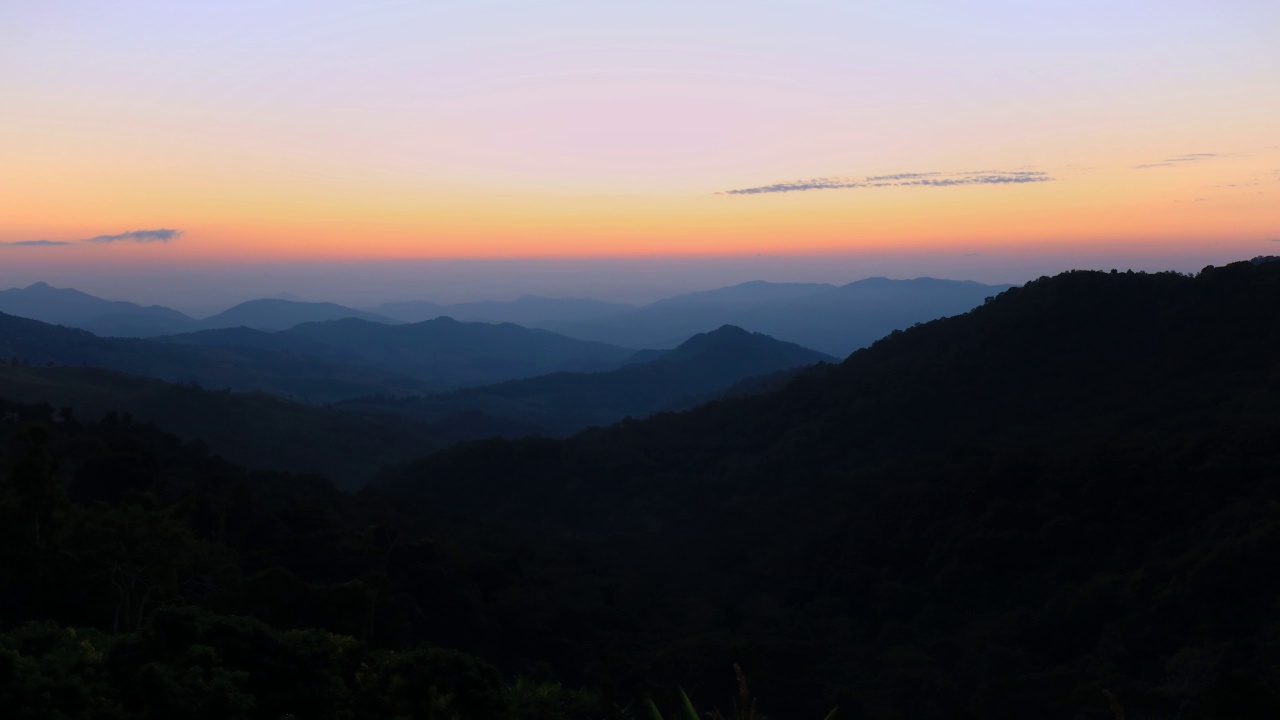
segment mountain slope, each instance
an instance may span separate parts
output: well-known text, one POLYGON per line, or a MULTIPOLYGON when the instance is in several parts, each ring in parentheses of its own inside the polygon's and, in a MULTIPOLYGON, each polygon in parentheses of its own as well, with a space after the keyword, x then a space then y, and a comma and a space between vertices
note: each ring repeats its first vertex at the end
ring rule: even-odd
POLYGON ((634 309, 632 305, 588 299, 568 298, 555 298, 527 295, 512 301, 483 301, 446 304, 440 304, 424 301, 388 302, 373 308, 375 312, 406 322, 419 322, 445 316, 464 322, 509 323, 536 328, 548 328, 555 325, 604 318, 634 309))
POLYGON ((327 363, 367 366, 400 375, 414 377, 433 387, 449 388, 481 385, 571 369, 607 370, 626 362, 636 353, 631 350, 569 338, 546 331, 529 329, 510 324, 460 323, 448 318, 394 326, 351 318, 320 323, 305 323, 285 331, 270 332, 245 327, 209 330, 163 337, 165 343, 215 348, 280 352, 314 358, 327 363))
MULTIPOLYGON (((443 395, 384 401, 380 405, 412 417, 439 418, 462 411, 475 410, 536 425, 553 434, 569 434, 592 425, 610 424, 628 416, 641 417, 658 411, 680 409, 709 398, 747 378, 834 360, 831 356, 726 325, 717 330, 692 337, 675 349, 646 362, 634 363, 610 372, 588 373, 556 373, 493 385, 470 388, 443 395)), ((369 401, 351 401, 343 406, 367 407, 369 401)))
POLYGON ((459 441, 525 433, 533 430, 475 413, 443 418, 440 422, 418 422, 301 404, 261 393, 229 393, 176 384, 96 368, 78 367, 19 367, 0 362, 0 396, 11 401, 49 404, 57 408, 70 407, 78 418, 95 419, 114 411, 131 414, 138 422, 155 422, 187 440, 197 440, 228 460, 255 468, 322 475, 341 488, 355 490, 369 482, 384 464, 398 463, 459 441))
POLYGON ((142 337, 183 331, 190 328, 195 321, 182 313, 163 306, 144 306, 122 301, 108 301, 71 288, 54 288, 43 282, 37 282, 25 288, 12 288, 0 292, 0 313, 57 324, 86 329, 98 334, 142 337))
POLYGON ((455 448, 417 462, 386 483, 392 497, 567 537, 594 538, 617 560, 610 603, 596 612, 633 618, 630 643, 603 620, 585 646, 630 647, 650 669, 666 667, 673 678, 735 658, 757 671, 753 691, 809 713, 831 706, 869 717, 1107 717, 1105 689, 1115 692, 1131 717, 1263 717, 1276 711, 1280 633, 1274 617, 1280 580, 1261 570, 1280 550, 1280 413, 1280 265, 1239 263, 1195 276, 1073 272, 1010 290, 972 312, 893 334, 841 363, 804 373, 780 391, 585 433, 569 440, 496 441, 455 448))
POLYGON ((65 324, 85 330, 104 337, 143 338, 152 338, 164 335, 188 331, 195 327, 198 322, 187 317, 173 317, 161 314, 126 312, 110 312, 95 316, 85 321, 65 324))
POLYGON ((268 331, 242 327, 211 329, 165 336, 158 339, 166 343, 206 347, 237 347, 276 351, 291 352, 331 358, 337 354, 345 362, 352 362, 359 359, 355 353, 341 351, 325 343, 285 331, 268 331))
POLYGON ((730 324, 842 357, 896 329, 966 311, 1008 288, 971 282, 930 279, 898 280, 871 278, 839 287, 822 284, 778 284, 756 281, 720 289, 677 296, 601 320, 562 324, 552 328, 571 336, 639 347, 668 347, 702 329, 730 324))
POLYGON ((303 324, 288 331, 289 336, 324 345, 338 352, 350 353, 366 364, 426 379, 439 386, 465 387, 567 370, 598 370, 616 367, 635 351, 605 344, 574 339, 543 330, 529 329, 512 324, 462 323, 446 317, 417 323, 391 326, 355 319, 303 324))
POLYGON ((303 302, 275 298, 255 300, 242 303, 200 321, 198 326, 203 329, 211 329, 245 327, 262 330, 285 330, 302 323, 356 318, 375 323, 395 324, 399 322, 388 317, 327 302, 303 302))
POLYGON ((644 307, 651 309, 682 309, 720 307, 753 307, 823 294, 835 289, 833 285, 825 283, 774 283, 756 280, 722 288, 688 293, 657 301, 644 307))
POLYGON ((0 358, 32 365, 63 365, 100 367, 173 382, 246 391, 258 390, 312 402, 324 402, 371 394, 418 394, 434 386, 419 379, 366 366, 331 362, 304 354, 241 346, 198 347, 156 340, 98 337, 86 331, 65 328, 0 313, 0 358))

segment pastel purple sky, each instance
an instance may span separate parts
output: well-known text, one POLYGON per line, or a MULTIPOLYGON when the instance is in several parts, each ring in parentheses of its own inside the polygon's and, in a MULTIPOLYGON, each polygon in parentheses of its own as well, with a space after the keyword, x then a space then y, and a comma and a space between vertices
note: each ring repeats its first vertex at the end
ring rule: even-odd
MULTIPOLYGON (((165 279, 218 269, 223 286, 307 294, 308 268, 428 268, 439 294, 509 295, 522 289, 589 288, 595 271, 627 266, 654 282, 679 276, 697 287, 749 272, 759 278, 843 282, 886 271, 1018 281, 1085 262, 1177 266, 1276 252, 1280 228, 1280 4, 1264 0, 848 2, 86 2, 0 4, 0 281, 90 283, 115 296, 167 294, 165 279), (463 267, 490 269, 462 279, 463 267)), ((602 284, 619 295, 654 293, 638 282, 602 284)), ((384 286, 397 296, 416 288, 384 286)))

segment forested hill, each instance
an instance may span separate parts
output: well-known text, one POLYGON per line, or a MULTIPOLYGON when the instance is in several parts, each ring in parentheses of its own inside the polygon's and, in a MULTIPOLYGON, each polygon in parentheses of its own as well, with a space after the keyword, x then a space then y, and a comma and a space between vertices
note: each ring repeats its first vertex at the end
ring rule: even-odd
MULTIPOLYGON (((1029 432, 1033 425, 1071 426, 1071 436, 1093 435, 1100 429, 1125 433, 1124 417, 1164 423, 1179 415, 1197 416, 1217 404, 1248 402, 1239 395, 1261 395, 1273 388, 1280 320, 1275 301, 1280 299, 1280 265, 1257 266, 1241 263, 1197 275, 1073 272, 1012 289, 971 313, 894 333, 836 366, 801 375, 784 391, 760 397, 720 402, 683 414, 665 414, 649 422, 607 428, 565 443, 499 442, 489 447, 466 446, 424 459, 417 467, 432 467, 437 479, 424 485, 407 473, 398 487, 470 498, 475 488, 456 486, 440 471, 457 463, 473 463, 482 458, 499 461, 491 451, 498 447, 519 455, 523 447, 591 470, 587 451, 610 450, 615 442, 632 450, 653 449, 654 456, 646 468, 715 466, 728 454, 777 455, 785 466, 839 470, 851 462, 878 461, 940 445, 991 444, 991 432, 1029 432)), ((614 520, 591 516, 603 524, 614 520)))
MULTIPOLYGON (((628 608, 644 618, 629 640, 650 668, 714 668, 732 659, 755 665, 761 697, 787 697, 814 711, 836 701, 861 717, 1109 717, 1103 687, 1122 697, 1130 717, 1258 717, 1277 711, 1280 577, 1266 569, 1280 551, 1280 374, 1280 263, 1238 263, 1196 275, 1072 272, 1011 289, 971 312, 893 334, 835 367, 803 374, 781 391, 589 432, 567 441, 496 441, 466 445, 426 458, 389 479, 384 491, 401 498, 568 537, 597 538, 621 559, 611 613, 629 605, 628 590, 659 588, 666 605, 628 608)), ((597 644, 628 640, 602 628, 597 644)))
POLYGON ((0 399, 0 706, 24 717, 384 718, 627 719, 643 718, 646 694, 674 712, 674 687, 686 687, 700 709, 731 709, 732 663, 740 663, 768 717, 823 717, 836 704, 843 718, 1116 718, 1106 689, 1129 718, 1270 718, 1280 715, 1280 577, 1269 569, 1280 552, 1280 263, 1209 268, 1198 276, 1070 273, 1006 292, 969 314, 896 333, 838 365, 802 373, 783 389, 554 440, 488 441, 455 448, 388 473, 379 486, 344 495, 318 477, 247 471, 119 412, 93 418, 0 399))
MULTIPOLYGON (((503 671, 448 647, 506 647, 523 654, 537 647, 521 629, 548 595, 566 597, 543 581, 515 577, 507 558, 483 551, 440 522, 418 517, 441 537, 404 534, 387 521, 395 513, 378 498, 342 494, 318 476, 252 471, 238 467, 120 412, 90 422, 46 405, 22 405, 0 398, 0 706, 9 718, 192 718, 206 720, 469 718, 540 720, 635 717, 610 711, 613 702, 551 682, 544 670, 538 679, 515 675, 536 662, 508 663, 503 671)), ((527 548, 520 554, 526 562, 539 553, 527 548)))
POLYGON ((390 411, 402 416, 437 421, 458 413, 478 411, 542 428, 544 434, 568 435, 593 425, 606 425, 628 417, 643 417, 661 410, 685 409, 717 397, 745 379, 836 360, 822 353, 730 326, 726 326, 693 336, 674 350, 638 353, 627 366, 607 372, 583 373, 562 372, 419 398, 396 399, 374 398, 343 402, 345 408, 390 411))
POLYGON ((234 393, 165 382, 92 367, 19 367, 0 361, 0 398, 16 402, 45 403, 86 419, 98 419, 109 413, 132 415, 139 423, 153 422, 188 440, 197 440, 215 454, 255 469, 323 474, 336 488, 356 490, 372 479, 384 464, 406 461, 462 440, 530 434, 537 429, 477 412, 447 415, 428 422, 298 403, 263 393, 234 393))
POLYGON ((195 347, 182 344, 130 338, 99 337, 88 332, 0 313, 0 359, 12 365, 37 366, 77 366, 98 367, 178 383, 193 383, 205 387, 243 391, 261 391, 309 402, 325 402, 373 393, 418 394, 433 386, 418 378, 344 361, 330 361, 288 348, 258 348, 246 346, 195 347))
POLYGON ((750 282, 723 288, 676 296, 607 317, 548 325, 552 329, 570 336, 634 347, 670 348, 695 333, 729 324, 841 357, 866 346, 895 329, 967 311, 1010 286, 928 278, 900 280, 874 276, 837 287, 825 284, 750 282))

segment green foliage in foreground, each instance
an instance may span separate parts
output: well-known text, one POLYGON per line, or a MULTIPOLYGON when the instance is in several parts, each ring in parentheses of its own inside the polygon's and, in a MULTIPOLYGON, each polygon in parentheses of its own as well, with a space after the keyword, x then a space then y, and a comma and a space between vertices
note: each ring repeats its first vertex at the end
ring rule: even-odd
POLYGON ((212 614, 189 606, 159 609, 135 632, 118 634, 66 627, 50 622, 28 623, 0 637, 0 704, 11 718, 181 718, 218 720, 298 718, 451 720, 457 718, 550 720, 604 716, 600 703, 588 694, 522 678, 509 686, 497 669, 463 653, 424 646, 405 651, 376 650, 350 637, 319 630, 281 631, 255 619, 212 614))
POLYGON ((596 695, 563 687, 543 672, 535 682, 481 661, 473 653, 441 648, 449 625, 459 637, 473 636, 476 625, 462 622, 470 589, 463 576, 479 565, 447 544, 440 559, 430 538, 404 539, 382 525, 370 525, 379 505, 338 493, 318 478, 248 472, 114 412, 99 422, 79 422, 72 412, 0 401, 0 707, 5 717, 36 718, 495 718, 562 720, 618 716, 596 695), (397 589, 405 576, 425 573, 433 579, 416 594, 397 589))
MULTIPOLYGON (((726 716, 717 710, 710 713, 711 720, 768 720, 765 716, 758 711, 756 700, 749 691, 746 679, 739 666, 735 664, 734 669, 737 677, 738 695, 734 702, 732 714, 726 716)), ((683 689, 678 689, 679 710, 677 715, 684 720, 700 720, 701 716, 683 689)), ((653 720, 664 720, 664 717, 652 697, 646 697, 645 705, 653 720)), ((838 708, 832 708, 823 720, 835 720, 838 714, 838 708)))

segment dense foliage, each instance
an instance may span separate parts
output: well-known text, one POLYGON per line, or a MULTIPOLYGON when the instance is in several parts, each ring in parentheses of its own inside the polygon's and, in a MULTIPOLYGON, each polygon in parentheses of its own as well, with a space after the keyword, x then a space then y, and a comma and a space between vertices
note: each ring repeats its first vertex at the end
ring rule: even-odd
POLYGON ((439 508, 593 543, 615 558, 610 610, 630 621, 624 629, 600 622, 590 647, 614 647, 666 681, 688 672, 705 678, 733 659, 756 671, 760 694, 816 714, 832 703, 869 717, 1108 717, 1104 688, 1120 697, 1130 717, 1238 717, 1275 715, 1280 687, 1280 587, 1266 568, 1280 541, 1280 265, 1241 263, 1197 275, 1073 272, 1008 291, 971 313, 896 333, 835 367, 802 375, 783 391, 586 433, 565 443, 529 440, 462 446, 422 460, 388 481, 386 491, 439 508))
POLYGON ((1219 718, 1275 717, 1280 711, 1280 582, 1268 568, 1280 545, 1280 263, 1241 263, 1197 275, 1072 272, 1006 292, 970 313, 895 333, 843 362, 801 373, 779 390, 589 431, 568 440, 533 439, 469 443, 387 471, 376 486, 346 496, 318 477, 244 470, 121 414, 90 422, 50 406, 0 406, 0 689, 0 702, 36 717, 283 717, 627 717, 652 693, 659 708, 679 707, 676 687, 725 712, 735 661, 749 673, 764 716, 823 717, 836 704, 845 718, 1015 717, 1114 718, 1219 718))
POLYGON ((470 637, 495 638, 484 611, 486 597, 501 588, 508 560, 447 540, 405 536, 378 519, 391 514, 384 502, 337 493, 322 478, 247 471, 210 456, 201 448, 112 412, 98 422, 80 422, 71 411, 0 401, 0 693, 0 704, 26 717, 391 718, 521 717, 528 718, 599 717, 622 712, 591 694, 563 688, 534 662, 522 664, 537 677, 507 675, 471 656, 436 645, 477 645, 470 637))

